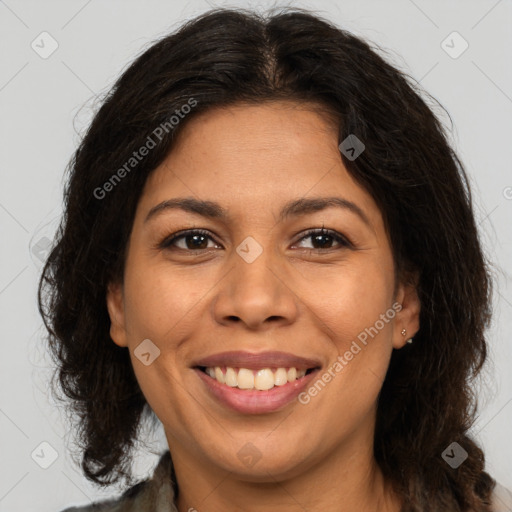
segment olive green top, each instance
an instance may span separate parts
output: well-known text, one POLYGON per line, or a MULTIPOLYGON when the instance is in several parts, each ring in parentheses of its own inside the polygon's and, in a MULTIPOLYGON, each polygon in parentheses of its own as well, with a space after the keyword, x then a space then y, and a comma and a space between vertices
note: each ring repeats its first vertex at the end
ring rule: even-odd
MULTIPOLYGON (((92 504, 85 506, 68 508, 61 512, 178 512, 175 502, 175 484, 170 476, 174 474, 170 452, 166 451, 161 457, 152 477, 130 488, 119 498, 92 504)), ((497 484, 492 495, 492 512, 512 512, 512 492, 499 484, 497 484)))

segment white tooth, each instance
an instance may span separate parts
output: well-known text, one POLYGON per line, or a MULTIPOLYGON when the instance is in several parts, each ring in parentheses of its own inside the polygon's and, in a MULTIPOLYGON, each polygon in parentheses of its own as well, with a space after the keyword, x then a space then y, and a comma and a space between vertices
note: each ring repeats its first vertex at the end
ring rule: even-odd
POLYGON ((287 375, 288 382, 291 382, 296 380, 297 376, 297 372, 296 368, 293 367, 288 370, 287 375))
POLYGON ((220 367, 215 367, 215 377, 218 382, 223 383, 225 382, 224 376, 222 371, 220 367))
POLYGON ((275 373, 274 380, 274 382, 276 386, 280 386, 284 385, 288 382, 287 377, 287 372, 285 368, 278 368, 275 373))
POLYGON ((223 373, 221 367, 207 367, 205 370, 208 375, 216 380, 220 383, 233 387, 249 390, 253 389, 262 390, 269 390, 276 386, 283 386, 288 382, 292 382, 306 375, 306 370, 298 370, 294 367, 287 369, 283 367, 276 369, 274 373, 270 368, 265 368, 258 370, 253 370, 244 368, 240 368, 237 372, 233 367, 226 367, 226 374, 223 373))
POLYGON ((237 375, 234 369, 230 367, 227 367, 226 370, 225 380, 225 384, 226 384, 231 387, 235 387, 238 385, 237 376, 237 375))
POLYGON ((272 370, 268 368, 266 368, 257 371, 254 381, 254 387, 259 390, 268 390, 274 387, 274 376, 272 370))
POLYGON ((238 387, 241 389, 254 389, 254 375, 253 371, 245 368, 240 368, 239 370, 237 379, 238 383, 238 387))

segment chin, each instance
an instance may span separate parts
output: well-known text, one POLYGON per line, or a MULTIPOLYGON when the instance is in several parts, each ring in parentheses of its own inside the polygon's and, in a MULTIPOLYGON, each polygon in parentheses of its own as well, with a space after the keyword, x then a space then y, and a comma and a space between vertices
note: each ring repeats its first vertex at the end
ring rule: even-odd
POLYGON ((296 448, 282 449, 277 450, 268 445, 266 449, 256 448, 256 445, 249 441, 237 451, 234 459, 231 452, 225 454, 226 459, 220 459, 219 456, 215 457, 216 464, 220 466, 223 470, 236 474, 240 480, 257 483, 283 481, 294 477, 307 470, 314 462, 305 454, 303 448, 299 453, 296 448))

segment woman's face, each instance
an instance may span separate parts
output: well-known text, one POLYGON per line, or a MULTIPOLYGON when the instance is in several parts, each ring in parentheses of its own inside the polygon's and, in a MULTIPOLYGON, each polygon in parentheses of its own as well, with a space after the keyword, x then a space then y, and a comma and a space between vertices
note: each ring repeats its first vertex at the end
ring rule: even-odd
POLYGON ((222 469, 256 481, 286 478, 338 454, 371 454, 377 398, 385 376, 393 347, 399 349, 418 329, 419 304, 413 288, 400 285, 394 297, 394 269, 391 248, 380 211, 370 195, 350 177, 342 162, 336 132, 322 114, 288 102, 274 102, 256 106, 241 105, 208 111, 187 123, 169 157, 149 176, 138 205, 129 243, 123 285, 109 287, 108 300, 112 338, 119 346, 128 347, 136 376, 148 403, 163 424, 174 459, 190 467, 222 469), (209 202, 195 212, 165 203, 179 199, 209 202), (197 366, 218 366, 219 382, 197 366), (168 242, 175 232, 200 229, 206 233, 193 233, 168 242), (319 205, 325 198, 337 198, 329 204, 319 205), (285 352, 281 359, 267 351, 285 352))

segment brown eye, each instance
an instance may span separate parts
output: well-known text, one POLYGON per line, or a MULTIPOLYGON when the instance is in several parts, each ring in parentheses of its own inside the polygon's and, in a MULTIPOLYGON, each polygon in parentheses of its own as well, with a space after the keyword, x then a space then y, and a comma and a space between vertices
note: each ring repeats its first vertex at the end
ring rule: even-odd
POLYGON ((299 242, 308 238, 312 240, 312 244, 314 245, 310 250, 320 250, 324 249, 328 250, 333 248, 332 245, 333 241, 337 243, 342 247, 350 247, 351 245, 347 239, 337 232, 332 230, 327 230, 323 228, 321 229, 311 230, 307 231, 305 235, 299 240, 299 242))
POLYGON ((159 244, 159 247, 163 249, 176 248, 180 250, 190 251, 199 250, 204 250, 208 249, 208 239, 213 240, 207 231, 203 230, 187 230, 189 231, 179 232, 174 234, 167 238, 159 244), (183 240, 180 246, 177 244, 183 240))
MULTIPOLYGON (((208 246, 208 240, 216 243, 207 230, 195 230, 188 230, 175 233, 169 237, 165 238, 158 246, 161 249, 189 251, 201 251, 213 248, 208 246)), ((329 250, 339 248, 347 248, 353 246, 346 238, 336 231, 323 229, 313 229, 306 232, 299 241, 300 242, 309 238, 314 246, 306 249, 315 250, 329 250), (338 244, 338 247, 333 247, 333 244, 338 244)))

